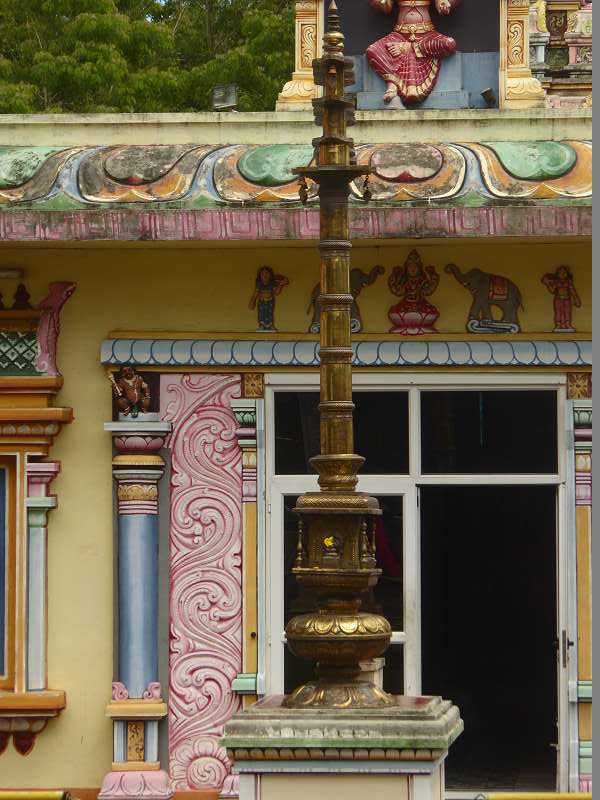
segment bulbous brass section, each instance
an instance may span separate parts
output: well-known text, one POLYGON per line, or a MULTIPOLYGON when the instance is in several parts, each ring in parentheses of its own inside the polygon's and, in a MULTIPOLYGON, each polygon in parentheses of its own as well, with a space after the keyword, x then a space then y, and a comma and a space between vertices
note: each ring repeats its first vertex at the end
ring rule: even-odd
POLYGON ((326 663, 346 664, 357 667, 359 661, 367 660, 380 656, 389 644, 392 632, 388 621, 380 615, 364 612, 342 613, 324 610, 294 617, 286 628, 286 637, 291 651, 299 657, 326 663))

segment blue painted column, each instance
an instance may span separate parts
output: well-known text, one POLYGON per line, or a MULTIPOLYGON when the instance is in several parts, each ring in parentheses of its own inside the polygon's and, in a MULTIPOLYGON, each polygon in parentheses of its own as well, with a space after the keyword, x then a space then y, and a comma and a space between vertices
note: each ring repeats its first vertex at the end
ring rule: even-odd
POLYGON ((119 644, 118 663, 119 681, 125 686, 130 698, 142 698, 149 685, 158 681, 157 627, 158 611, 158 482, 163 474, 161 470, 129 470, 115 469, 113 474, 118 484, 118 593, 119 644))
POLYGON ((158 675, 158 603, 159 483, 164 472, 164 462, 159 452, 171 427, 169 423, 160 422, 156 414, 140 414, 137 419, 106 424, 105 429, 112 434, 116 452, 113 461, 113 474, 117 487, 117 520, 116 543, 118 555, 117 581, 118 593, 116 616, 118 621, 117 654, 117 672, 112 688, 112 697, 105 711, 114 724, 112 770, 105 776, 98 800, 170 800, 173 794, 167 770, 162 770, 158 756, 158 724, 167 714, 167 703, 163 700, 158 675))

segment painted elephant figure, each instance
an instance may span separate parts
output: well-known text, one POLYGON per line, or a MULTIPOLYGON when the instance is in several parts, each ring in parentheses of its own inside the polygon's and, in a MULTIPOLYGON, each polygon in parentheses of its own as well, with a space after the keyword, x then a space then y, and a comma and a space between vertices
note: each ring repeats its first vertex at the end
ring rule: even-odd
MULTIPOLYGON (((368 274, 359 268, 353 268, 350 272, 350 291, 354 299, 351 308, 351 329, 352 333, 357 333, 361 331, 363 326, 360 310, 357 302, 357 298, 364 287, 373 284, 379 275, 382 275, 385 271, 384 267, 380 265, 375 265, 368 274)), ((320 314, 321 310, 320 305, 319 298, 321 291, 320 282, 312 289, 311 298, 307 313, 313 312, 312 320, 309 328, 309 332, 314 333, 320 333, 320 314)))
POLYGON ((473 296, 473 301, 469 311, 466 327, 469 332, 510 333, 517 333, 521 330, 518 315, 519 308, 523 310, 521 293, 517 285, 505 277, 484 272, 476 267, 463 273, 455 264, 448 264, 445 268, 445 272, 453 275, 460 284, 470 291, 473 296), (502 316, 500 320, 494 320, 491 310, 492 305, 496 307, 501 311, 502 316))

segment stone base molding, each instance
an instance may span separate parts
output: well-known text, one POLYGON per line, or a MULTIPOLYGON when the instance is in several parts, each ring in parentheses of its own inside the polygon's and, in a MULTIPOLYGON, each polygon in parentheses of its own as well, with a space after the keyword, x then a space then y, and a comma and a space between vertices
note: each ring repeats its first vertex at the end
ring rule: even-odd
POLYGON ((170 800, 173 796, 170 779, 166 771, 150 769, 152 770, 126 770, 108 773, 104 779, 97 800, 170 800))

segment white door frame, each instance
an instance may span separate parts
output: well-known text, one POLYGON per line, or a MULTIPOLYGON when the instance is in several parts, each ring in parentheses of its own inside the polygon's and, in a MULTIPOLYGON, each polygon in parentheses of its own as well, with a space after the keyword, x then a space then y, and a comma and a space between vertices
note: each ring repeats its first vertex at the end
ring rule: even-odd
MULTIPOLYGON (((409 396, 409 473, 405 475, 364 475, 359 477, 359 490, 375 494, 403 495, 404 499, 404 635, 395 639, 404 645, 405 675, 405 693, 419 694, 421 689, 420 550, 418 522, 418 487, 424 485, 467 485, 482 483, 482 474, 425 475, 420 470, 420 391, 435 389, 447 391, 482 390, 555 390, 557 394, 557 431, 558 471, 552 474, 485 474, 486 485, 557 485, 557 636, 565 629, 570 639, 576 641, 573 618, 575 603, 575 567, 570 516, 575 494, 567 484, 569 467, 568 428, 564 421, 568 416, 570 403, 566 401, 566 375, 554 372, 542 373, 490 372, 486 373, 420 373, 360 371, 353 374, 353 385, 356 390, 385 391, 405 389, 409 396)), ((266 670, 265 693, 280 695, 283 691, 283 537, 272 534, 283 529, 283 496, 317 489, 317 480, 315 475, 274 475, 274 392, 279 391, 318 391, 319 376, 317 372, 267 373, 265 379, 265 495, 266 526, 265 567, 262 579, 266 588, 266 670)), ((558 790, 568 791, 570 763, 573 757, 572 714, 569 710, 569 675, 573 675, 574 647, 571 658, 564 669, 561 651, 558 672, 558 790)))

